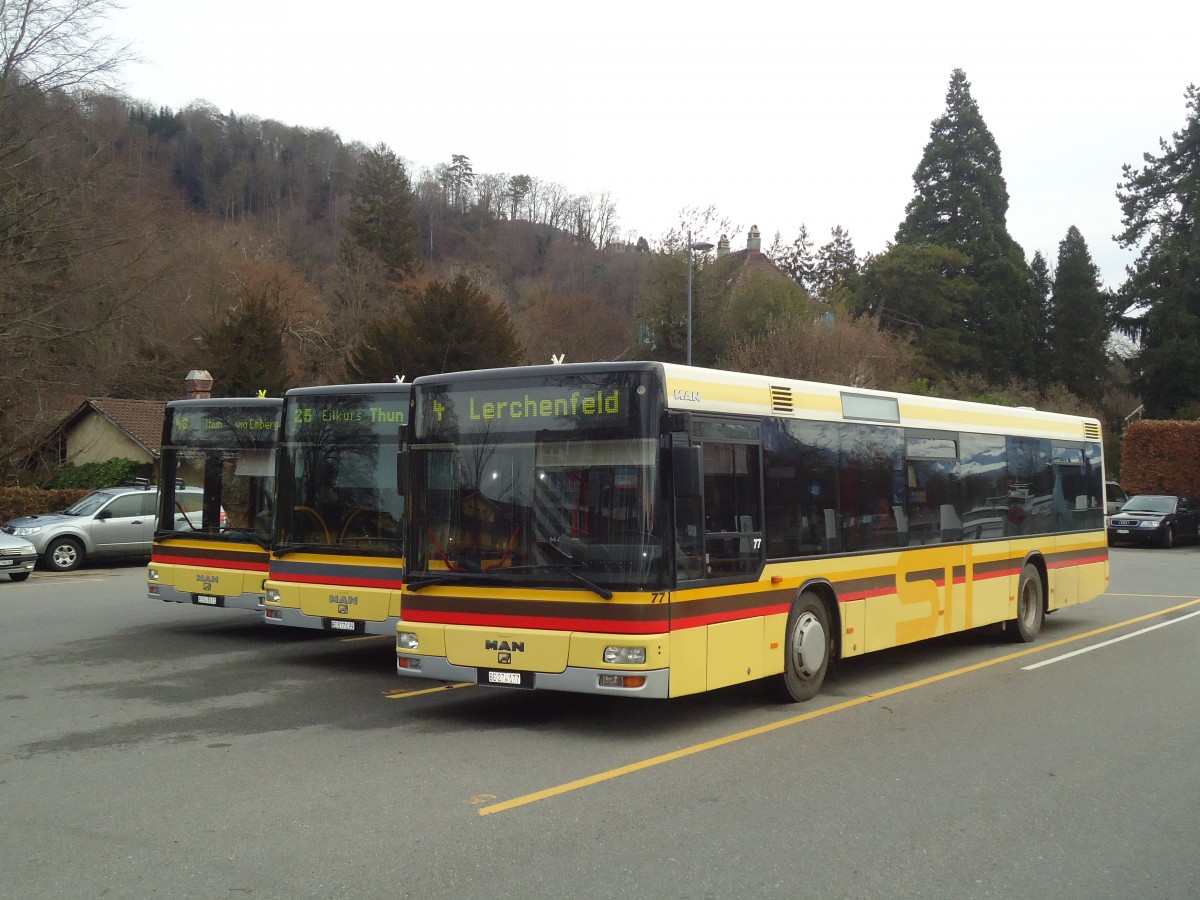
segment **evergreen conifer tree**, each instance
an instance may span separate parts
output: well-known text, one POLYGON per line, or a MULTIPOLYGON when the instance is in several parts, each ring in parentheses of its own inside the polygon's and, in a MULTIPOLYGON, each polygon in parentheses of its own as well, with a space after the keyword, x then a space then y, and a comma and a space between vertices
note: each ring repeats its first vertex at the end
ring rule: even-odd
POLYGON ((795 282, 806 290, 812 296, 815 290, 815 273, 817 261, 814 253, 812 240, 805 225, 801 224, 797 236, 789 246, 780 246, 778 254, 773 252, 769 254, 773 262, 795 282))
POLYGON ((264 293, 244 294, 238 307, 201 336, 201 345, 205 351, 206 365, 214 375, 217 389, 221 395, 233 397, 254 397, 262 390, 266 396, 281 397, 288 387, 287 368, 281 336, 284 330, 283 319, 264 293))
POLYGON ((1124 248, 1140 247, 1140 253, 1121 292, 1120 303, 1125 329, 1140 336, 1142 346, 1131 366, 1148 417, 1159 418, 1200 415, 1200 228, 1196 219, 1200 213, 1200 87, 1189 85, 1185 94, 1188 113, 1184 128, 1172 136, 1172 141, 1160 140, 1161 155, 1144 154, 1144 167, 1136 172, 1130 164, 1123 167, 1123 184, 1116 194, 1122 206, 1124 230, 1116 239, 1124 248), (1144 316, 1130 316, 1144 310, 1144 316))
POLYGON ((421 267, 418 224, 416 214, 415 198, 402 162, 386 145, 381 143, 367 152, 362 158, 350 203, 350 214, 345 226, 349 239, 359 248, 374 254, 388 270, 398 276, 415 274, 421 267))
POLYGON ((1045 357, 1050 364, 1053 379, 1061 382, 1075 395, 1097 404, 1103 398, 1103 381, 1107 368, 1107 299, 1101 285, 1099 269, 1093 262, 1083 236, 1075 226, 1071 226, 1060 244, 1052 291, 1049 315, 1050 353, 1045 357))
POLYGON ((831 300, 836 288, 846 283, 858 273, 859 265, 857 254, 849 234, 842 226, 838 225, 831 229, 831 240, 819 249, 811 271, 811 283, 809 287, 813 295, 827 301, 831 300))
MULTIPOLYGON (((1035 252, 1034 256, 1030 263, 1033 293, 1033 304, 1030 309, 1030 326, 1032 345, 1037 357, 1043 359, 1051 352, 1049 329, 1051 296, 1053 289, 1053 276, 1044 256, 1040 250, 1035 252)), ((1052 374, 1042 366, 1037 366, 1032 374, 1034 381, 1043 386, 1051 380, 1052 374)))
POLYGON ((369 322, 349 355, 348 366, 351 379, 365 381, 390 381, 399 375, 411 380, 422 375, 464 370, 515 365, 523 362, 523 351, 507 310, 463 274, 451 282, 431 281, 421 291, 408 298, 398 314, 369 322))
POLYGON ((1006 217, 1009 199, 1002 172, 999 148, 983 119, 964 72, 958 68, 952 73, 944 114, 932 123, 930 141, 913 176, 916 192, 896 233, 896 243, 915 244, 929 243, 949 247, 966 254, 971 260, 967 275, 981 288, 956 318, 963 333, 962 343, 975 345, 981 368, 978 372, 994 382, 1031 373, 1038 365, 1031 350, 1036 341, 1030 317, 1037 302, 1023 251, 1007 232, 1006 217))

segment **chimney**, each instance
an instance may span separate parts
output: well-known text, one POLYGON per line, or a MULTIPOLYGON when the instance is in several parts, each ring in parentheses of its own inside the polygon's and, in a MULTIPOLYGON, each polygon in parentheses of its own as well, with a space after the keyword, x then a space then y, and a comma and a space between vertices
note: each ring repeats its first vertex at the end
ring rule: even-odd
POLYGON ((761 238, 760 233, 756 225, 752 225, 748 235, 747 244, 747 249, 753 251, 761 251, 761 238))
POLYGON ((729 241, 726 235, 722 234, 718 242, 717 249, 717 258, 723 257, 729 254, 729 241))
POLYGON ((192 369, 185 378, 185 399, 205 399, 210 398, 213 381, 211 374, 206 370, 192 369))

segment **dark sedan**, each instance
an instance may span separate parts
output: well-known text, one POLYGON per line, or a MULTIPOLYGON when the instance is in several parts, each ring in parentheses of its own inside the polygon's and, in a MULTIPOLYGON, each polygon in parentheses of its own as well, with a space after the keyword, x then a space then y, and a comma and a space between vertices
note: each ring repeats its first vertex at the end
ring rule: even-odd
POLYGON ((1109 517, 1107 527, 1108 543, 1155 543, 1164 547, 1172 547, 1178 540, 1200 541, 1200 502, 1186 496, 1158 494, 1140 494, 1132 497, 1115 513, 1109 517))

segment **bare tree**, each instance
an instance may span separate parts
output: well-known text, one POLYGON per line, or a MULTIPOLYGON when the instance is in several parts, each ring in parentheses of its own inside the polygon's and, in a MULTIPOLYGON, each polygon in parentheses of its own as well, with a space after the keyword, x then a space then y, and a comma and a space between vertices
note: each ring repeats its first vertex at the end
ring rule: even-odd
MULTIPOLYGON (((118 45, 103 30, 104 19, 117 5, 111 0, 0 0, 0 323, 0 396, 13 397, 34 372, 42 383, 48 369, 74 356, 79 343, 100 340, 97 330, 114 320, 130 289, 109 267, 88 264, 123 241, 121 220, 102 208, 101 176, 112 161, 111 136, 86 127, 88 92, 112 86, 118 68, 131 57, 126 47, 118 45)), ((7 455, 28 425, 22 418, 31 404, 0 411, 4 428, 0 443, 0 456, 7 455)))
POLYGON ((718 214, 715 206, 711 205, 706 208, 688 207, 681 210, 679 228, 670 230, 663 234, 657 242, 657 250, 667 254, 682 253, 686 251, 689 239, 693 242, 707 242, 715 244, 718 236, 732 234, 731 220, 718 214))
POLYGON ((128 46, 118 43, 100 27, 109 14, 121 6, 116 0, 0 0, 0 105, 17 86, 39 92, 111 89, 115 86, 118 69, 134 58, 128 46))
POLYGON ((905 342, 877 329, 867 317, 854 318, 843 312, 831 310, 818 317, 790 316, 780 319, 763 333, 736 342, 719 364, 731 369, 797 379, 828 382, 864 388, 887 389, 903 388, 919 373, 911 351, 905 342))

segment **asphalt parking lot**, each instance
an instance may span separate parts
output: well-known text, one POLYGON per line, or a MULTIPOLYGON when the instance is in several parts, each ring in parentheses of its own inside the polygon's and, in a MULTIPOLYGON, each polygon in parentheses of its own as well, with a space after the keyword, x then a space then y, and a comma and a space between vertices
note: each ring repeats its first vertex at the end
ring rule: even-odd
POLYGON ((1111 590, 1096 601, 1051 615, 1037 644, 1017 647, 971 632, 854 660, 812 703, 785 707, 766 702, 755 684, 662 703, 433 684, 396 677, 387 638, 349 638, 264 626, 253 612, 186 607, 145 600, 142 566, 91 569, 0 586, 1 631, 0 856, 5 862, 0 896, 25 897, 490 897, 494 896, 765 897, 1104 897, 1200 895, 1193 835, 1200 795, 1194 773, 1199 725, 1200 547, 1113 550, 1111 590))

